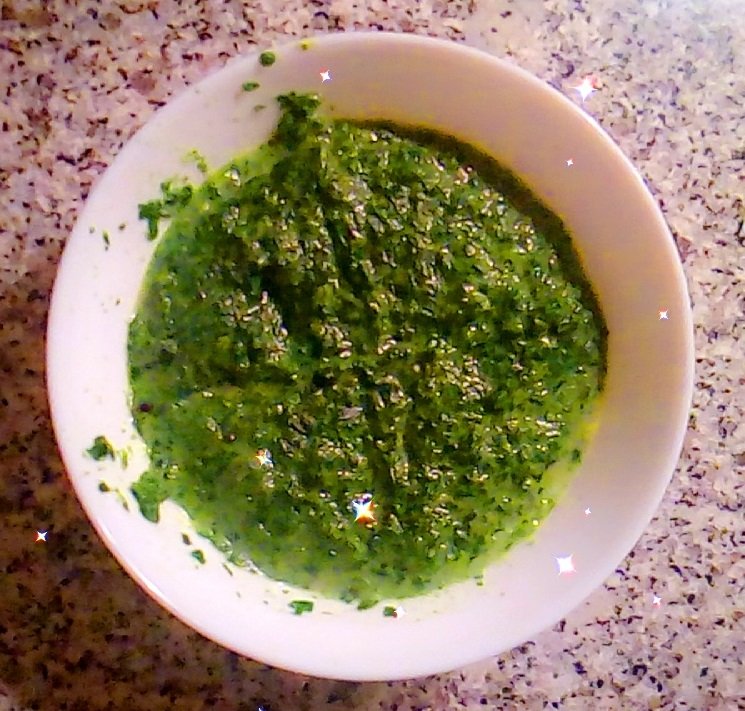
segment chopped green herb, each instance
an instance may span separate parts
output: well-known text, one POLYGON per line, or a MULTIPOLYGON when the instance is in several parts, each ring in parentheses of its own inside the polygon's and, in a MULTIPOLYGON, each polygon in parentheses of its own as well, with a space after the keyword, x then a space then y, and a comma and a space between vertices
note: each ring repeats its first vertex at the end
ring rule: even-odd
POLYGON ((310 42, 308 40, 304 40, 300 42, 300 46, 303 51, 308 50, 310 46, 310 42))
POLYGON ((119 449, 118 453, 122 466, 126 469, 128 465, 129 459, 129 449, 119 449))
POLYGON ((96 437, 92 446, 86 450, 87 454, 97 461, 99 461, 107 457, 113 459, 115 458, 114 449, 108 440, 103 436, 96 437))
POLYGON ((289 603, 289 605, 297 616, 306 612, 311 612, 314 608, 314 604, 312 601, 302 600, 295 600, 289 603))
POLYGON ((232 576, 234 576, 234 575, 233 571, 229 568, 227 564, 224 563, 222 564, 226 571, 232 576))
POLYGON ((383 615, 386 617, 397 617, 397 612, 395 607, 391 606, 385 606, 383 610, 383 615))
POLYGON ((193 187, 189 184, 175 185, 171 179, 161 183, 162 198, 145 202, 138 206, 138 217, 148 222, 148 237, 151 241, 157 237, 159 220, 164 218, 171 217, 180 208, 189 203, 193 194, 193 187))
POLYGON ((108 249, 110 245, 110 241, 109 234, 107 231, 103 231, 102 236, 105 246, 106 249, 108 249))
POLYGON ((184 533, 182 533, 182 540, 184 544, 189 545, 191 544, 191 541, 188 535, 184 533))
POLYGON ((256 90, 261 85, 257 82, 253 81, 249 81, 242 84, 242 89, 247 92, 250 92, 256 90))
POLYGON ((379 601, 379 599, 375 597, 369 597, 371 598, 366 598, 359 601, 357 607, 358 610, 365 610, 374 607, 379 601))
POLYGON ((119 223, 118 229, 121 231, 125 229, 126 227, 126 223, 121 223, 120 225, 119 223))
POLYGON ((259 57, 259 61, 262 66, 269 66, 275 63, 276 57, 274 53, 270 51, 263 51, 259 57))
POLYGON ((259 105, 254 106, 253 110, 256 112, 258 112, 266 108, 266 106, 262 104, 257 104, 259 105))
POLYGON ((209 171, 208 165, 205 158, 195 149, 193 149, 187 153, 187 159, 193 160, 199 172, 206 175, 209 171))
POLYGON ((192 557, 196 559, 199 563, 204 564, 205 562, 205 557, 202 551, 200 550, 196 550, 191 553, 192 557))
POLYGON ((159 200, 153 200, 143 203, 138 206, 138 215, 140 219, 148 221, 148 239, 153 240, 157 237, 158 229, 158 222, 164 215, 162 202, 159 200))
POLYGON ((104 492, 110 492, 111 490, 107 483, 103 481, 99 481, 98 487, 99 491, 104 492))
MULTIPOLYGON (((192 197, 194 190, 193 186, 187 183, 182 185, 174 185, 172 179, 161 183, 161 189, 163 196, 162 203, 165 208, 178 208, 188 204, 192 197)), ((168 216, 172 215, 174 210, 167 211, 168 216)))
POLYGON ((129 506, 127 501, 121 491, 117 490, 115 492, 116 497, 119 502, 124 508, 125 510, 129 511, 129 506))

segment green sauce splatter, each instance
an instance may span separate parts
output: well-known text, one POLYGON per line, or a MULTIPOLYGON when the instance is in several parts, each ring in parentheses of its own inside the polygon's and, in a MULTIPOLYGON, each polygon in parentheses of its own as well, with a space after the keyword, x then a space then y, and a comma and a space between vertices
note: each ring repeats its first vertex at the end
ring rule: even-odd
POLYGON ((314 608, 314 604, 312 601, 302 600, 295 600, 289 603, 289 605, 297 616, 306 612, 312 612, 314 608))
POLYGON ((92 446, 86 450, 86 453, 95 460, 100 461, 107 457, 114 459, 115 457, 114 449, 108 440, 103 436, 97 436, 94 440, 94 442, 92 446))
POLYGON ((270 51, 263 51, 259 57, 259 61, 262 66, 270 66, 275 63, 276 57, 274 53, 270 51))

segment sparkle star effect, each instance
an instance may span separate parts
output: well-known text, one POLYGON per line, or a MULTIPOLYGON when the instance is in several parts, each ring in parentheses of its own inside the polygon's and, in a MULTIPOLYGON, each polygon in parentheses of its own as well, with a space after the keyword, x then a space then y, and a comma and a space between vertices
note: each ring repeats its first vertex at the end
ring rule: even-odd
POLYGON ((595 79, 590 77, 586 77, 579 86, 573 88, 579 92, 583 102, 596 90, 597 84, 595 79))
POLYGON ((589 507, 585 509, 584 512, 585 515, 588 516, 591 514, 591 510, 589 507))
POLYGON ((372 497, 368 494, 358 499, 357 499, 352 502, 355 512, 355 522, 368 523, 375 523, 376 520, 372 511, 373 505, 372 497))
POLYGON ((330 71, 328 70, 319 73, 322 79, 322 83, 323 83, 327 81, 331 81, 330 71))
POLYGON ((270 451, 265 449, 260 449, 257 453, 256 458, 261 466, 268 466, 269 468, 273 468, 273 462, 270 451))
POLYGON ((566 557, 555 557, 559 570, 559 575, 566 574, 570 574, 576 571, 572 559, 573 555, 570 555, 566 557))
POLYGON ((573 165, 573 161, 572 159, 568 159, 566 162, 567 166, 571 167, 573 165))
POLYGON ((664 311, 660 311, 659 314, 659 319, 662 320, 668 320, 668 311, 666 310, 664 311))
POLYGON ((46 538, 48 531, 37 531, 36 533, 37 535, 36 542, 40 542, 41 541, 46 542, 46 538))
POLYGON ((653 605, 657 607, 660 607, 661 602, 661 598, 659 596, 655 595, 653 595, 653 605))

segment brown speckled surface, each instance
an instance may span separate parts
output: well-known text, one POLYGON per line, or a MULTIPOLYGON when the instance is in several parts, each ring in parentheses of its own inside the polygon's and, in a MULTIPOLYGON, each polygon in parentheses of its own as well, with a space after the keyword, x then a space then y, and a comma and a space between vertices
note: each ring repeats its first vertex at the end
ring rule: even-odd
POLYGON ((745 658, 743 478, 745 467, 745 361, 743 354, 745 239, 745 28, 740 0, 652 0, 440 1, 266 0, 187 3, 4 0, 0 5, 0 529, 0 711, 220 709, 280 711, 310 709, 687 709, 725 711, 745 707, 745 658), (122 146, 162 102, 239 53, 319 32, 374 28, 422 33, 465 41, 516 62, 580 102, 574 88, 585 75, 596 74, 602 87, 584 105, 636 163, 663 209, 684 260, 696 327, 697 370, 694 406, 680 464, 657 515, 636 547, 598 591, 554 628, 515 650, 457 672, 411 682, 360 684, 309 679, 243 659, 202 638, 159 608, 118 566, 97 537, 76 500, 57 454, 49 419, 44 382, 44 333, 49 297, 62 247, 90 188, 122 146), (48 530, 47 542, 35 542, 37 530, 48 530))

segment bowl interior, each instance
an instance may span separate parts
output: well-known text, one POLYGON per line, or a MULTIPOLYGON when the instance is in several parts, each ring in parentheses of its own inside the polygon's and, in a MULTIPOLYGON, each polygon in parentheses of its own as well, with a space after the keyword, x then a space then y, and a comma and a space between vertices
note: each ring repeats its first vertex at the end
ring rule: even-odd
POLYGON ((349 33, 314 39, 306 50, 297 41, 278 48, 276 64, 262 68, 256 55, 240 58, 178 97, 155 116, 121 152, 89 198, 65 250, 54 291, 48 330, 48 382, 53 419, 60 450, 80 501, 101 537, 125 569, 159 602, 196 630, 233 650, 276 666, 319 676, 361 680, 408 678, 451 669, 513 647, 560 619, 601 583, 636 542, 659 502, 679 456, 692 392, 693 366, 692 325, 685 282, 671 236, 641 178, 603 131, 570 101, 531 75, 486 54, 446 41, 384 33, 349 33), (195 534, 185 513, 167 502, 157 526, 143 519, 128 489, 147 464, 147 453, 132 424, 127 402, 126 336, 145 269, 154 249, 137 214, 138 203, 157 197, 160 181, 176 176, 200 177, 184 156, 196 148, 214 169, 265 141, 280 115, 274 97, 289 90, 320 92, 328 116, 372 118, 427 125, 474 143, 515 171, 568 225, 599 298, 609 329, 609 372, 597 431, 567 492, 530 543, 521 544, 487 570, 481 588, 470 580, 433 594, 404 601, 405 617, 383 617, 380 606, 363 612, 338 601, 326 600, 246 570, 226 571, 220 552, 195 534), (105 435, 116 448, 130 447, 129 462, 95 461, 83 454, 97 435, 105 435), (313 614, 292 615, 287 602, 298 598, 316 600, 313 614), (200 566, 180 539, 185 531, 205 554, 207 563, 200 566), (555 558, 572 555, 576 573, 559 576, 555 558), (124 497, 97 490, 102 479, 124 497), (254 93, 241 90, 248 79, 261 83, 254 93), (333 79, 322 83, 320 73, 328 69, 333 79))

